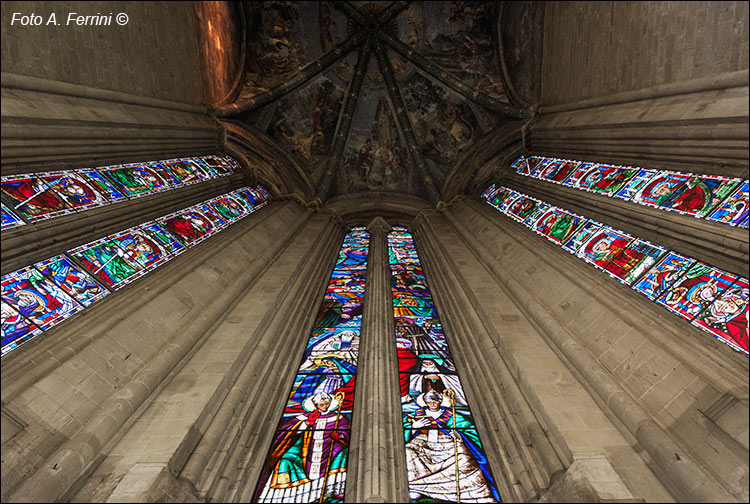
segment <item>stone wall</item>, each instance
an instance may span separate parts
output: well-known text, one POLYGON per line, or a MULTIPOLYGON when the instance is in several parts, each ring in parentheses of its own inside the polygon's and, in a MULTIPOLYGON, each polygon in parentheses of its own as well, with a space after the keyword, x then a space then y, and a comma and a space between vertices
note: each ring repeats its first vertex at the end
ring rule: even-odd
MULTIPOLYGON (((10 434, 3 444, 3 500, 22 501, 68 500, 84 484, 87 472, 96 469, 111 445, 119 440, 165 386, 180 389, 170 402, 154 406, 162 414, 173 406, 178 419, 185 419, 202 398, 207 400, 226 375, 245 365, 241 341, 233 332, 217 343, 217 325, 222 321, 237 329, 241 318, 261 322, 274 301, 275 291, 285 286, 285 280, 271 276, 270 283, 248 299, 252 300, 240 316, 232 316, 232 310, 247 290, 253 288, 295 238, 296 231, 308 220, 309 214, 292 201, 272 203, 97 304, 24 345, 3 358, 2 372, 3 432, 10 434), (200 351, 200 369, 194 369, 196 360, 191 357, 200 351), (173 378, 191 361, 188 374, 173 378)), ((150 413, 148 425, 156 439, 150 439, 143 447, 149 456, 139 462, 154 463, 156 454, 169 451, 158 447, 160 440, 169 445, 190 434, 191 421, 183 431, 179 422, 150 413)), ((281 267, 286 273, 298 263, 294 261, 281 267)), ((211 421, 211 412, 205 412, 203 422, 211 421)), ((245 342, 252 332, 241 331, 245 342)), ((173 457, 170 451, 165 463, 173 457)))
POLYGON ((575 2, 546 2, 544 17, 544 52, 542 68, 542 103, 546 105, 568 103, 725 73, 748 69, 748 3, 739 1, 707 2, 676 1, 672 2, 604 2, 579 1, 575 2))
POLYGON ((0 6, 3 25, 1 37, 3 71, 159 99, 195 104, 204 100, 201 70, 198 24, 191 2, 170 3, 122 1, 93 4, 86 2, 24 2, 8 1, 0 6), (113 14, 111 26, 89 26, 67 25, 68 13, 77 13, 82 15, 113 14), (42 16, 42 26, 22 26, 18 20, 11 26, 14 13, 42 16), (119 13, 126 13, 129 19, 127 25, 119 26, 113 18, 119 13), (54 12, 58 24, 46 25, 54 12))

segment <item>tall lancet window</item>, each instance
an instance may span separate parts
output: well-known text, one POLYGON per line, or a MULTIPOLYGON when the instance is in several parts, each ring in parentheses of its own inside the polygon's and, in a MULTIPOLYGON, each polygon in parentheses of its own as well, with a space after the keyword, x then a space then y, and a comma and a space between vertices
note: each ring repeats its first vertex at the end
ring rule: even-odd
POLYGON ((412 502, 499 502, 500 498, 493 478, 462 386, 411 236, 404 228, 394 228, 388 239, 396 333, 395 337, 400 377, 402 413, 410 496, 412 502))
POLYGON ((348 451, 366 273, 369 235, 363 228, 354 228, 346 236, 302 360, 253 498, 253 502, 342 502, 345 488, 348 451))

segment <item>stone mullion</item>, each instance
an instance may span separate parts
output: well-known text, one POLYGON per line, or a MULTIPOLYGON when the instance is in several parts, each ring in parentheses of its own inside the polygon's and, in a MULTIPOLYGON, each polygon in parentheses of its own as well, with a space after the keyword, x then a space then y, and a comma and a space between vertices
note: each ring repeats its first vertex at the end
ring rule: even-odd
POLYGON ((477 103, 490 111, 497 112, 513 118, 521 118, 523 109, 503 102, 497 99, 475 90, 472 86, 465 84, 438 65, 429 61, 413 49, 396 38, 381 31, 378 35, 387 45, 418 68, 427 73, 432 77, 467 98, 477 103))
POLYGON ((327 163, 327 168, 319 184, 316 196, 321 202, 325 200, 336 174, 340 169, 341 161, 350 132, 352 123, 362 84, 366 75, 372 45, 368 42, 360 51, 353 75, 348 88, 345 102, 342 107, 334 138, 333 146, 327 163))
POLYGON ((367 37, 367 32, 361 31, 346 40, 328 52, 299 70, 296 74, 281 84, 269 90, 240 103, 234 103, 223 107, 217 110, 217 116, 223 118, 235 116, 239 114, 249 112, 278 99, 308 82, 365 41, 367 37))
POLYGON ((374 49, 385 85, 397 123, 412 159, 425 186, 429 198, 433 204, 440 200, 440 195, 428 170, 420 150, 420 145, 413 130, 405 105, 401 96, 391 63, 388 59, 382 44, 377 44, 374 49))
POLYGON ((400 391, 395 342, 395 325, 393 312, 391 282, 387 237, 390 227, 382 217, 376 217, 367 227, 370 234, 365 295, 360 342, 360 349, 352 431, 352 438, 346 495, 346 502, 408 502, 408 487, 403 430, 401 423, 400 391))

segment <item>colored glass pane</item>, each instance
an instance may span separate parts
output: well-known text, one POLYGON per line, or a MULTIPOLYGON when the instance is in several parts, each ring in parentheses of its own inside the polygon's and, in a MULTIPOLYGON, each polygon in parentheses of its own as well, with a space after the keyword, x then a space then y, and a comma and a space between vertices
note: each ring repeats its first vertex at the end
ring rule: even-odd
POLYGON ((184 245, 191 246, 205 239, 213 233, 214 227, 209 218, 194 210, 190 209, 182 210, 156 220, 165 229, 181 241, 184 245))
POLYGON ((586 220, 578 215, 563 211, 560 208, 550 207, 545 212, 541 213, 531 228, 539 234, 558 244, 566 242, 573 234, 586 220))
MULTIPOLYGON (((2 277, 3 319, 3 355, 70 316, 106 296, 109 292, 104 285, 116 290, 187 249, 157 222, 148 222, 141 225, 122 231, 68 251, 67 255, 58 255, 2 277)), ((263 187, 252 188, 256 204, 252 205, 247 201, 240 202, 229 193, 209 201, 235 201, 235 205, 247 215, 267 202, 269 194, 263 187)), ((339 345, 342 349, 353 347, 352 338, 347 339, 341 330, 339 334, 339 345)), ((342 325, 358 328, 361 321, 361 314, 346 320, 342 325)), ((364 271, 350 271, 352 275, 364 278, 364 271)), ((194 240, 187 245, 193 245, 201 240, 194 240)), ((190 207, 180 212, 192 212, 190 207)))
POLYGON ((105 196, 110 203, 122 201, 127 199, 127 195, 116 186, 112 181, 95 169, 82 169, 75 172, 80 174, 101 194, 105 196))
POLYGON ((13 307, 3 301, 0 305, 2 316, 1 322, 2 340, 1 354, 4 355, 18 346, 42 333, 42 330, 19 314, 13 307))
POLYGON ((11 209, 26 217, 30 222, 34 222, 106 204, 107 200, 80 176, 64 172, 46 173, 3 177, 2 184, 2 191, 10 205, 11 209))
MULTIPOLYGON (((510 165, 518 174, 616 198, 644 205, 742 227, 748 227, 748 180, 714 175, 700 175, 627 166, 618 166, 536 156, 525 157, 521 156, 510 165)), ((500 194, 505 188, 492 186, 489 194, 500 194)), ((482 194, 484 199, 492 201, 488 194, 482 194)))
POLYGON ((345 238, 304 354, 253 497, 253 502, 342 502, 344 494, 359 341, 364 282, 367 260, 368 232, 356 227, 345 238), (355 288, 352 292, 344 289, 354 278, 359 279, 352 284, 355 288))
POLYGON ((748 192, 749 182, 744 180, 737 188, 720 206, 707 217, 707 219, 732 225, 747 228, 748 226, 749 203, 748 198, 748 192))
POLYGON ((563 160, 555 160, 547 165, 541 173, 539 177, 548 180, 552 182, 561 183, 571 175, 580 164, 576 162, 563 160))
POLYGON ((36 269, 42 274, 52 280, 55 284, 59 286, 70 296, 75 299, 85 307, 101 299, 110 292, 98 283, 87 273, 75 264, 66 256, 60 255, 35 264, 36 269))
POLYGON ((589 238, 577 251, 576 255, 600 269, 606 268, 612 259, 626 249, 634 237, 604 225, 603 227, 592 234, 589 238))
POLYGON ((8 209, 4 203, 2 203, 2 210, 1 229, 3 230, 24 225, 25 224, 21 219, 8 209))
POLYGON ((601 223, 591 220, 587 220, 579 227, 577 231, 572 234, 570 238, 566 241, 562 247, 572 253, 576 253, 582 243, 586 242, 588 239, 602 227, 601 223))
POLYGON ((122 166, 102 169, 101 172, 105 173, 126 193, 131 197, 138 197, 168 189, 169 185, 163 175, 159 175, 156 170, 150 167, 142 165, 136 165, 134 166, 122 166))
POLYGON ((232 222, 240 218, 245 216, 248 212, 246 207, 236 199, 230 195, 212 199, 208 204, 211 209, 218 215, 219 215, 227 221, 232 222))
MULTIPOLYGON (((534 218, 523 221, 526 226, 589 263, 594 265, 615 279, 663 306, 724 342, 732 348, 750 356, 747 344, 747 281, 732 274, 696 261, 649 242, 557 208, 540 201, 537 207, 543 210, 534 218)), ((511 210, 532 199, 503 187, 495 187, 483 195, 486 202, 517 221, 511 210), (492 200, 495 195, 506 192, 512 195, 510 204, 495 205, 492 200)), ((643 189, 654 174, 639 172, 627 185, 635 182, 643 189)), ((405 345, 410 344, 407 339, 402 339, 405 345)), ((691 179, 683 178, 684 184, 691 179)), ((678 187, 678 180, 672 187, 678 187)), ((742 185, 734 194, 742 190, 742 185)))
POLYGON ((160 225, 154 222, 150 222, 140 226, 142 230, 159 243, 162 247, 167 249, 169 253, 175 256, 185 251, 186 247, 179 242, 173 235, 169 233, 160 225))
POLYGON ((2 300, 13 307, 20 314, 43 330, 47 330, 83 308, 80 304, 73 299, 56 284, 33 267, 30 266, 2 276, 2 300))
POLYGON ((536 174, 540 172, 543 168, 549 161, 548 159, 536 156, 532 156, 527 159, 527 165, 526 170, 529 176, 536 177, 536 174))
POLYGON ((126 259, 132 264, 139 264, 144 270, 141 274, 145 274, 146 270, 154 268, 162 264, 170 259, 170 255, 166 247, 143 230, 136 227, 110 236, 109 239, 116 243, 126 259))
POLYGON ((671 286, 674 281, 682 275, 695 261, 694 259, 677 254, 673 252, 668 252, 660 262, 649 270, 633 287, 636 291, 640 292, 652 300, 663 291, 671 286))
POLYGON ((561 184, 572 187, 578 187, 581 180, 585 178, 591 171, 592 169, 596 167, 596 163, 587 163, 581 162, 576 165, 573 171, 561 184))
POLYGON ((685 319, 691 320, 719 297, 736 279, 735 275, 722 271, 702 263, 698 262, 689 269, 668 289, 659 296, 656 301, 685 319))
POLYGON ((635 239, 629 245, 613 256, 611 261, 605 268, 605 272, 619 281, 629 286, 648 269, 660 259, 667 251, 666 249, 641 239, 635 239))
POLYGON ((118 242, 106 237, 68 251, 75 258, 96 278, 110 288, 117 289, 131 282, 140 276, 143 269, 142 265, 132 258, 128 258, 125 253, 118 245, 118 242))
POLYGON ((410 497, 412 502, 432 501, 449 502, 499 502, 500 499, 469 410, 468 403, 444 334, 411 236, 405 229, 396 227, 388 236, 393 298, 396 346, 410 497))
POLYGON ((637 171, 637 173, 613 196, 619 199, 630 200, 646 185, 659 173, 658 170, 641 169, 637 171))
POLYGON ((724 342, 741 351, 748 351, 748 280, 744 278, 738 278, 734 284, 721 294, 698 316, 691 323, 708 332, 724 342))

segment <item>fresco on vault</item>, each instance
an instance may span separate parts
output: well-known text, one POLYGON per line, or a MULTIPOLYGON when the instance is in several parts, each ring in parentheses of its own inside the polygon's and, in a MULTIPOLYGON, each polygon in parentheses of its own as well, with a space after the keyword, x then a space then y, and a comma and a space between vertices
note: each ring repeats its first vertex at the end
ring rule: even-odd
POLYGON ((346 146, 338 179, 338 192, 343 193, 370 190, 381 190, 411 192, 416 192, 415 184, 410 174, 414 172, 409 154, 399 136, 397 126, 388 104, 385 94, 381 91, 368 93, 360 98, 354 118, 349 139, 346 146))
POLYGON ((317 162, 328 154, 334 137, 339 114, 344 98, 344 91, 330 80, 321 75, 310 84, 282 98, 276 108, 267 132, 275 139, 288 146, 291 151, 299 155, 307 161, 317 162))
POLYGON ((425 26, 423 55, 430 61, 437 64, 465 83, 472 85, 475 90, 504 101, 507 101, 501 82, 501 70, 497 54, 496 27, 499 5, 495 2, 424 2, 424 22, 425 26))
POLYGON ((308 63, 321 55, 320 48, 317 42, 317 28, 313 11, 318 10, 314 2, 253 2, 248 4, 248 64, 245 84, 240 94, 241 99, 247 99, 270 89, 286 80, 308 63))
POLYGON ((453 92, 421 75, 415 73, 401 83, 405 103, 416 135, 420 140, 423 155, 445 169, 450 166, 458 154, 470 146, 480 134, 477 118, 466 101, 453 92))
MULTIPOLYGON (((357 22, 350 19, 330 2, 321 2, 319 11, 320 35, 320 44, 324 51, 328 51, 356 33, 361 29, 357 22)), ((395 37, 413 48, 420 50, 422 46, 422 36, 424 32, 423 9, 421 2, 412 2, 383 28, 386 33, 395 37)), ((373 54, 369 61, 363 87, 366 91, 383 87, 383 78, 376 59, 373 54)), ((351 80, 356 63, 356 57, 351 57, 341 59, 334 67, 335 74, 343 81, 347 83, 351 80)), ((396 77, 405 77, 414 71, 414 67, 405 60, 390 50, 389 57, 396 77)), ((391 2, 352 2, 364 15, 376 17, 391 2)))

